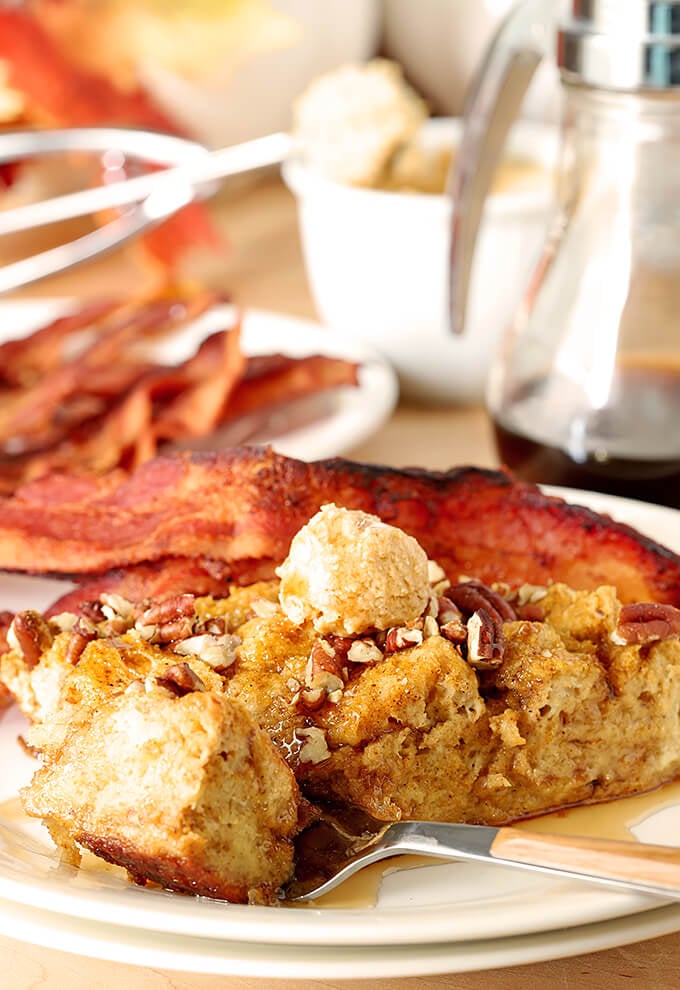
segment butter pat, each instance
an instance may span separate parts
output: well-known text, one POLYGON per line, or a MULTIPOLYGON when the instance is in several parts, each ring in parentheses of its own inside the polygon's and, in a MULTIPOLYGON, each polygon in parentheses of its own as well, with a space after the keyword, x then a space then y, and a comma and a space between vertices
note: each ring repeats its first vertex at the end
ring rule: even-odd
POLYGON ((282 609, 291 621, 299 625, 310 618, 318 633, 352 636, 371 630, 383 630, 410 622, 420 616, 429 602, 428 557, 416 540, 397 528, 384 523, 375 515, 327 504, 293 538, 288 557, 276 571, 281 581, 279 597, 282 609))
POLYGON ((346 65, 319 77, 310 84, 297 101, 294 110, 294 132, 304 148, 308 163, 327 178, 345 184, 370 187, 379 183, 393 156, 414 138, 428 114, 425 103, 404 79, 399 65, 384 59, 375 59, 363 65, 346 65))

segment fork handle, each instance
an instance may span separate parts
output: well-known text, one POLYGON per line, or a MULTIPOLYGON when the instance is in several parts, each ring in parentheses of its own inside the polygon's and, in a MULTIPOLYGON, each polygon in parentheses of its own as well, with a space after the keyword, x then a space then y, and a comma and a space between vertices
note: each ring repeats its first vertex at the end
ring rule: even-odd
POLYGON ((489 850, 494 859, 586 875, 590 877, 639 884, 651 888, 650 892, 668 892, 671 896, 680 897, 680 848, 623 841, 564 835, 548 835, 508 826, 499 828, 489 850))

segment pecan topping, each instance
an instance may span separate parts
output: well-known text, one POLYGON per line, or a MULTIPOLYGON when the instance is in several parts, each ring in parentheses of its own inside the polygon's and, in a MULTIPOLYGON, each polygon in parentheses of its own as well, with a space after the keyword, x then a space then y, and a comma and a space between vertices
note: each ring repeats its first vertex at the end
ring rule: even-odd
POLYGON ((466 643, 468 636, 468 629, 462 617, 458 617, 450 620, 440 626, 440 635, 446 639, 454 643, 466 643))
POLYGON ((437 562, 430 559, 428 562, 428 581, 436 594, 440 594, 450 586, 450 583, 443 568, 437 562))
POLYGON ((305 706, 311 710, 319 708, 327 699, 333 702, 338 701, 344 687, 343 672, 343 657, 336 652, 333 646, 327 639, 317 639, 312 647, 305 671, 305 686, 300 696, 305 706))
POLYGON ((384 650, 385 654, 389 654, 407 649, 419 645, 423 642, 424 635, 422 630, 418 628, 400 627, 393 627, 387 633, 384 645, 384 650))
POLYGON ((110 592, 103 592, 100 596, 100 601, 107 617, 111 617, 111 613, 123 616, 132 616, 134 609, 133 603, 126 598, 116 593, 110 592))
POLYGON ((347 658, 350 662, 363 664, 379 662, 383 660, 383 653, 377 645, 371 639, 358 639, 353 642, 348 651, 347 658))
POLYGON ((69 632, 73 629, 77 622, 79 617, 76 613, 70 612, 62 612, 50 617, 49 620, 50 627, 58 632, 69 632))
POLYGON ((296 730, 295 735, 296 739, 302 743, 299 755, 299 759, 301 763, 309 763, 316 764, 322 762, 330 757, 330 752, 327 745, 325 733, 323 729, 313 726, 306 728, 301 728, 296 730))
POLYGON ((468 620, 467 627, 467 660, 469 664, 477 669, 495 669, 502 663, 504 644, 502 621, 485 609, 481 608, 473 613, 468 620))
POLYGON ((7 641, 10 647, 19 650, 28 666, 36 666, 39 662, 43 653, 52 645, 54 638, 47 622, 41 614, 33 610, 27 610, 16 614, 7 632, 7 641))
POLYGON ((197 635, 206 633, 211 635, 220 636, 226 634, 226 622, 224 617, 218 616, 216 617, 210 617, 203 621, 196 624, 194 631, 197 635))
POLYGON ((91 622, 98 623, 104 620, 105 614, 101 602, 97 601, 85 601, 79 607, 80 613, 83 617, 91 622))
POLYGON ((72 628, 68 644, 66 650, 65 657, 68 662, 75 666, 78 662, 87 644, 97 637, 97 632, 93 622, 83 616, 79 616, 72 628))
POLYGON ((500 594, 478 581, 470 580, 451 587, 447 590, 445 597, 456 605, 465 615, 471 615, 479 609, 483 609, 499 622, 517 620, 517 615, 512 605, 500 594))
POLYGON ((219 673, 226 671, 236 660, 236 651, 241 642, 240 636, 224 633, 220 635, 208 633, 202 633, 174 643, 172 648, 174 652, 183 655, 195 655, 219 673))
POLYGON ((163 626, 185 618, 189 618, 195 616, 195 596, 191 594, 181 594, 169 598, 148 607, 139 616, 136 624, 143 626, 163 626))
POLYGON ((175 620, 158 625, 136 623, 135 627, 142 638, 154 644, 166 644, 188 639, 194 632, 192 619, 188 617, 180 617, 175 620))
POLYGON ((206 691, 205 684, 186 662, 181 662, 167 668, 163 674, 156 679, 158 684, 180 697, 195 691, 206 691))
POLYGON ((670 605, 657 603, 635 603, 622 606, 619 617, 617 626, 611 637, 612 641, 619 645, 645 644, 675 636, 680 635, 680 609, 670 605))

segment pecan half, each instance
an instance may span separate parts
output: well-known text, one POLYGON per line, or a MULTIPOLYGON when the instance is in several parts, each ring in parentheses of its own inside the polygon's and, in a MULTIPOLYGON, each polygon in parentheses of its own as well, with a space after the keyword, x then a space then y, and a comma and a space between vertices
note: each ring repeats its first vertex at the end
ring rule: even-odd
POLYGON ((156 678, 157 683, 179 697, 197 691, 206 691, 205 684, 186 662, 181 662, 167 668, 162 675, 156 678))
POLYGON ((612 641, 619 645, 632 645, 644 644, 680 635, 680 609, 670 605, 657 603, 635 603, 622 606, 619 616, 617 626, 611 636, 612 641))
POLYGON ((497 592, 478 581, 471 580, 454 585, 447 590, 445 597, 456 605, 465 615, 471 615, 479 609, 483 609, 499 621, 513 621, 517 619, 517 614, 510 602, 497 592))
POLYGON ((504 639, 502 625, 502 621, 484 608, 480 608, 473 613, 468 620, 467 627, 467 662, 477 669, 495 669, 502 663, 504 648, 504 639))
POLYGON ((17 649, 29 667, 36 666, 39 662, 43 653, 52 645, 54 638, 47 621, 40 613, 33 610, 27 610, 16 614, 8 629, 7 640, 10 648, 17 649))

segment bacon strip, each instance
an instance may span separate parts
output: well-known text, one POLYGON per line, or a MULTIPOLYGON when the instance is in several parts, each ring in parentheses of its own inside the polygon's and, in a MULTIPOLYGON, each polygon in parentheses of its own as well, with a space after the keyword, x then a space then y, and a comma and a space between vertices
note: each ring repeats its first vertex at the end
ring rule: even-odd
POLYGON ((463 467, 442 473, 368 466, 340 459, 307 463, 279 456, 268 449, 245 447, 219 453, 180 454, 155 458, 127 477, 117 472, 98 478, 51 476, 21 489, 12 497, 0 500, 0 568, 31 572, 81 575, 179 557, 200 561, 220 561, 237 571, 244 561, 279 562, 286 556, 292 536, 322 504, 330 502, 371 512, 413 534, 454 580, 464 573, 487 583, 501 580, 514 586, 564 581, 579 589, 606 583, 615 584, 623 601, 661 601, 680 606, 680 557, 630 528, 594 512, 542 494, 536 486, 514 481, 505 473, 463 467))

